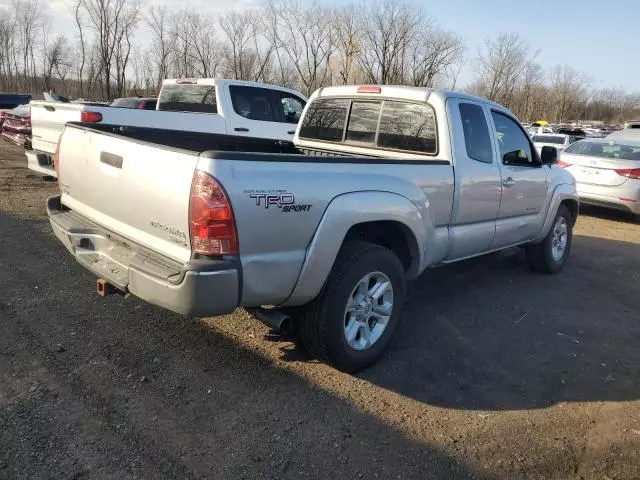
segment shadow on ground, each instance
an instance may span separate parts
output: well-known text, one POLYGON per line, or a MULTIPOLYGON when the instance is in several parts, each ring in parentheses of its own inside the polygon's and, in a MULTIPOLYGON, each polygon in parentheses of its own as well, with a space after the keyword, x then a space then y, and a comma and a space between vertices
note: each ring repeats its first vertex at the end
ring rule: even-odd
POLYGON ((429 271, 411 285, 408 302, 403 313, 403 321, 386 359, 360 375, 375 384, 428 404, 459 409, 482 410, 504 410, 541 408, 561 402, 589 402, 638 400, 640 394, 640 244, 575 235, 571 262, 561 274, 554 276, 536 274, 528 271, 522 250, 516 249, 429 271))
MULTIPOLYGON (((234 340, 203 325, 136 301, 126 301, 116 296, 100 299, 91 292, 92 276, 72 261, 65 250, 52 238, 47 222, 21 219, 0 212, 3 247, 0 252, 0 478, 8 478, 368 478, 483 478, 461 459, 411 439, 344 400, 271 363, 263 355, 238 345, 234 340)), ((401 366, 402 358, 391 362, 401 366)))
POLYGON ((613 209, 593 205, 581 204, 580 207, 580 215, 589 216, 607 220, 622 222, 630 224, 640 224, 640 220, 634 217, 631 213, 613 209))

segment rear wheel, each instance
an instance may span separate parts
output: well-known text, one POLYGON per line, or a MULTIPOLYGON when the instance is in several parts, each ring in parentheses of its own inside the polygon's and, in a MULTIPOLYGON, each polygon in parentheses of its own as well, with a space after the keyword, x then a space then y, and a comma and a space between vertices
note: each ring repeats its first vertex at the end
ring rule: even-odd
POLYGON ((343 247, 321 293, 305 310, 302 316, 300 334, 302 341, 311 354, 346 372, 354 372, 364 369, 378 359, 388 345, 400 318, 400 311, 405 298, 406 283, 401 262, 389 249, 365 242, 353 242, 343 247))
POLYGON ((544 273, 555 274, 561 271, 570 254, 572 239, 573 219, 570 211, 565 205, 561 205, 557 213, 550 231, 543 241, 526 247, 526 254, 527 260, 531 268, 535 271, 544 273))

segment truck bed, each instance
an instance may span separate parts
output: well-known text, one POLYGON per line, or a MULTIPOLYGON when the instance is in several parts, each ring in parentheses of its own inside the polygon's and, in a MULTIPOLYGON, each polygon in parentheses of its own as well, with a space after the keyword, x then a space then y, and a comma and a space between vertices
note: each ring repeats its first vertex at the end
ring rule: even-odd
MULTIPOLYGON (((161 146, 187 153, 194 153, 213 158, 220 156, 215 152, 225 152, 224 157, 228 159, 241 160, 255 160, 255 157, 244 155, 246 153, 279 154, 277 161, 300 161, 300 158, 292 157, 283 157, 282 154, 318 157, 317 161, 327 161, 326 157, 349 157, 352 162, 358 157, 349 153, 295 147, 292 142, 271 139, 196 132, 143 127, 139 127, 104 124, 92 124, 76 122, 72 122, 68 124, 78 126, 84 129, 120 138, 125 137, 136 142, 150 144, 154 146, 161 146), (243 154, 230 156, 228 152, 242 152, 243 154)), ((374 156, 359 156, 363 159, 370 159, 374 156)), ((314 159, 305 158, 306 162, 314 159)))

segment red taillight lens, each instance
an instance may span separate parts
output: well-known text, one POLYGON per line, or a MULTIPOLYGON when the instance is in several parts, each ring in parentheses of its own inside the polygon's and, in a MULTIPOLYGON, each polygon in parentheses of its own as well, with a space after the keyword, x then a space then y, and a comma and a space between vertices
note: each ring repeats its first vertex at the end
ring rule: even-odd
POLYGON ((88 111, 85 111, 81 112, 81 121, 85 123, 96 123, 101 122, 103 118, 101 113, 97 112, 88 111))
POLYGON ((640 169, 617 169, 615 170, 619 175, 624 176, 633 179, 640 179, 640 169))
POLYGON ((216 179, 204 172, 196 170, 194 174, 191 188, 189 216, 191 247, 193 252, 206 255, 238 254, 238 242, 235 221, 231 205, 224 191, 216 179))
POLYGON ((357 93, 361 93, 380 94, 381 92, 381 87, 377 85, 364 85, 366 86, 361 86, 357 88, 357 93))
POLYGON ((137 109, 145 109, 146 107, 147 102, 145 101, 141 101, 138 105, 137 109))
POLYGON ((560 160, 558 160, 556 164, 558 167, 562 168, 566 168, 570 166, 571 166, 571 164, 567 162, 560 160))

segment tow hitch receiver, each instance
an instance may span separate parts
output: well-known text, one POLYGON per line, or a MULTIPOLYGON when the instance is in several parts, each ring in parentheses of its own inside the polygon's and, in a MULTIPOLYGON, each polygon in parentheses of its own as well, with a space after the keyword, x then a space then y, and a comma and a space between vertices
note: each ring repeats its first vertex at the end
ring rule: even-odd
POLYGON ((99 278, 96 285, 96 291, 98 295, 103 297, 109 295, 116 293, 117 289, 113 285, 109 284, 105 279, 99 278))

